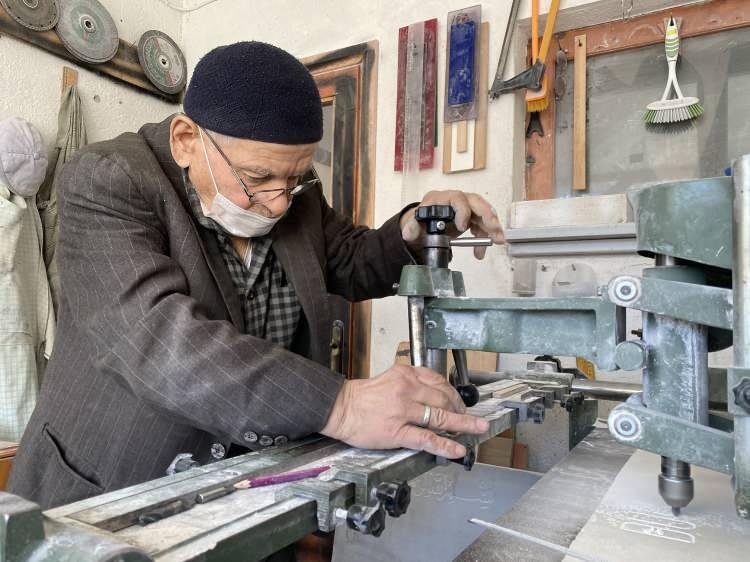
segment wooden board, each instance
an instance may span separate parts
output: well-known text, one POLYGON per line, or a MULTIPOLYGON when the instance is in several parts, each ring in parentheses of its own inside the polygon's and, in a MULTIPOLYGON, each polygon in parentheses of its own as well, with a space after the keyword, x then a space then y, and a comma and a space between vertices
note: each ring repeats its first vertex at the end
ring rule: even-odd
POLYGON ((653 12, 624 21, 620 17, 610 22, 557 34, 561 46, 567 54, 569 59, 573 59, 575 55, 575 37, 585 32, 587 36, 587 56, 593 56, 664 43, 665 33, 663 19, 671 14, 684 18, 679 31, 681 39, 750 26, 750 3, 745 0, 713 0, 709 2, 702 2, 696 5, 670 8, 653 12))
POLYGON ((528 469, 528 446, 522 443, 516 442, 514 445, 513 456, 513 460, 512 467, 515 468, 524 470, 528 469))
POLYGON ((17 443, 0 441, 0 492, 5 490, 15 456, 17 451, 18 445, 17 443))
POLYGON ((484 169, 486 164, 487 113, 489 82, 489 22, 482 22, 480 33, 479 58, 479 88, 480 94, 477 100, 477 118, 475 122, 474 141, 474 170, 484 169))
POLYGON ((586 190, 587 186, 586 161, 586 105, 587 99, 586 66, 586 34, 575 37, 575 45, 576 55, 574 65, 574 114, 573 137, 573 190, 578 191, 586 190))
POLYGON ((511 467, 513 462, 513 457, 514 441, 512 437, 499 436, 488 440, 480 445, 477 457, 477 462, 504 467, 511 467))
POLYGON ((521 394, 528 391, 529 389, 528 385, 523 383, 511 381, 506 381, 509 383, 498 390, 493 391, 492 397, 502 399, 521 394))
MULTIPOLYGON (((551 199, 555 197, 555 134, 556 105, 554 94, 551 90, 548 94, 550 100, 547 109, 539 114, 540 120, 544 133, 543 137, 536 134, 526 140, 526 176, 525 180, 526 194, 525 200, 551 199)), ((550 86, 554 85, 556 68, 555 49, 550 49, 545 60, 545 74, 547 82, 550 86)), ((527 123, 530 115, 526 113, 527 123)))
POLYGON ((75 86, 78 84, 78 72, 70 67, 64 66, 63 71, 61 83, 61 94, 63 94, 68 87, 75 86))
POLYGON ((460 121, 455 123, 455 126, 457 138, 457 152, 462 153, 467 152, 468 148, 468 125, 467 121, 460 121))
POLYGON ((142 91, 164 99, 172 103, 180 103, 180 94, 172 95, 159 91, 147 78, 140 64, 135 46, 120 39, 118 49, 114 58, 104 63, 98 64, 87 63, 78 59, 67 50, 54 30, 40 32, 25 28, 13 20, 4 10, 0 9, 0 33, 5 33, 18 39, 35 46, 93 72, 104 75, 137 88, 142 91))

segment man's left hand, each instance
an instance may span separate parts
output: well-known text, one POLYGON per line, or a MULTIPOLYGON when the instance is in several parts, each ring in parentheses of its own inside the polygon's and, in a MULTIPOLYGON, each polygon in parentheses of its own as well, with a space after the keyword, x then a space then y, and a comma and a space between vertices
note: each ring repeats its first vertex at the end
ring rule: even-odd
MULTIPOLYGON (((505 242, 504 232, 496 211, 485 199, 478 194, 452 190, 446 191, 431 191, 425 195, 419 206, 436 205, 450 205, 455 211, 455 220, 456 232, 454 237, 460 235, 468 229, 475 237, 490 237, 495 244, 501 244, 505 242)), ((416 207, 405 213, 402 217, 400 224, 404 241, 411 246, 418 245, 423 234, 423 225, 417 222, 415 215, 416 207)), ((477 259, 483 259, 487 247, 474 247, 474 254, 477 259)))

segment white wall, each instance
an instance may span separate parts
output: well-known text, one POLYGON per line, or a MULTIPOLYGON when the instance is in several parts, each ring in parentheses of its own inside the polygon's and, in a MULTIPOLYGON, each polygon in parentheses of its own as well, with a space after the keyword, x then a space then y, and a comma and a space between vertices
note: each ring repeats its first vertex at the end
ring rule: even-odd
MULTIPOLYGON (((119 81, 90 72, 70 62, 7 35, 1 35, 0 40, 0 120, 17 115, 34 123, 41 131, 46 145, 50 146, 55 141, 60 94, 60 86, 63 64, 79 70, 79 89, 89 142, 104 140, 126 131, 136 131, 143 123, 161 120, 178 109, 177 105, 171 104, 119 81)), ((182 45, 181 28, 183 15, 156 0, 100 0, 112 16, 117 26, 120 37, 128 42, 136 44, 144 31, 157 29, 170 35, 178 44, 182 45)))

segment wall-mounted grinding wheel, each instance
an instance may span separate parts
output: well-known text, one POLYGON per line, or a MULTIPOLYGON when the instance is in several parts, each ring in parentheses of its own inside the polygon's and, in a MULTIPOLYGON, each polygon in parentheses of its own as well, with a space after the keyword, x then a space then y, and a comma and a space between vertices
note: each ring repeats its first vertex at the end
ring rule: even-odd
POLYGON ((114 21, 106 9, 96 0, 66 0, 61 4, 60 17, 56 27, 56 31, 67 50, 80 60, 91 63, 103 63, 113 58, 119 47, 119 39, 117 29, 114 21))
POLYGON ((6 11, 16 22, 25 27, 37 31, 44 31, 52 29, 58 23, 59 17, 59 10, 57 0, 0 0, 0 4, 6 11))

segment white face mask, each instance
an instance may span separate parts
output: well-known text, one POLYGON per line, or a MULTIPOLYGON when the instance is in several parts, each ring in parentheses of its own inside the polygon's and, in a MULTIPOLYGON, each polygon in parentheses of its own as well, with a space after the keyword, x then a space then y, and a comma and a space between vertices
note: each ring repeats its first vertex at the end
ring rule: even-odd
POLYGON ((199 128, 204 154, 216 193, 210 207, 206 207, 201 199, 201 206, 204 216, 212 219, 231 235, 243 238, 253 238, 267 235, 283 216, 270 218, 242 208, 231 201, 219 192, 214 177, 207 153, 202 134, 199 128))

